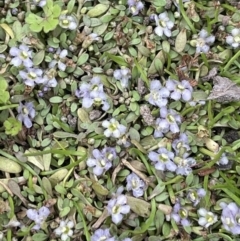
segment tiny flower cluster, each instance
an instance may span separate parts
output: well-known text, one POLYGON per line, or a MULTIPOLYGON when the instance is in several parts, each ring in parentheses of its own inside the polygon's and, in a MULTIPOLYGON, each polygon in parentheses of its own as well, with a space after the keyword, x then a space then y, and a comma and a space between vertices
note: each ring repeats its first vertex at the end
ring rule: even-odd
POLYGON ((148 156, 151 161, 152 161, 154 165, 157 170, 174 172, 179 175, 188 175, 192 172, 192 168, 196 163, 195 159, 188 157, 190 155, 186 151, 190 149, 189 145, 188 147, 187 137, 185 133, 181 133, 179 139, 177 139, 172 143, 172 147, 175 151, 175 154, 172 152, 163 147, 159 148, 157 152, 153 151, 149 152, 148 156))
POLYGON ((226 38, 226 42, 234 48, 236 48, 240 47, 240 28, 234 28, 233 30, 232 28, 231 35, 228 35, 226 38))
MULTIPOLYGON (((19 71, 19 75, 23 81, 25 85, 32 87, 33 87, 37 84, 42 84, 44 89, 45 88, 55 87, 57 86, 57 82, 54 76, 49 77, 48 74, 44 74, 42 70, 33 66, 32 55, 32 50, 30 50, 28 46, 27 46, 23 44, 18 47, 11 47, 10 51, 10 55, 13 56, 13 57, 10 63, 14 65, 16 67, 25 67, 25 69, 19 71)), ((55 63, 54 60, 52 64, 54 68, 55 63)))
MULTIPOLYGON (((180 129, 179 126, 182 122, 181 117, 175 110, 171 109, 167 109, 168 98, 178 101, 178 100, 188 102, 192 99, 193 88, 187 80, 179 81, 168 79, 166 82, 165 87, 161 84, 159 80, 155 80, 151 81, 150 86, 150 92, 146 99, 150 102, 149 103, 160 108, 160 117, 156 119, 155 124, 154 138, 162 137, 169 132, 174 134, 179 133, 180 129)), ((172 144, 172 149, 175 149, 175 154, 171 151, 165 148, 161 148, 156 152, 151 151, 148 156, 154 165, 157 170, 166 171, 176 172, 176 174, 184 175, 188 175, 192 171, 191 167, 196 164, 196 161, 192 158, 189 157, 189 153, 186 152, 190 150, 186 134, 180 134, 179 139, 175 139, 172 144)))
MULTIPOLYGON (((114 236, 110 234, 110 230, 108 229, 97 229, 91 237, 91 241, 98 241, 102 240, 107 241, 115 241, 117 240, 114 236)), ((132 241, 132 239, 128 238, 126 238, 122 240, 120 241, 132 241)))
POLYGON ((28 209, 26 213, 28 218, 34 221, 35 223, 35 224, 32 228, 32 229, 37 230, 39 230, 44 222, 46 220, 50 213, 50 210, 46 207, 44 206, 42 207, 38 210, 32 209, 28 209))
POLYGON ((114 71, 113 75, 115 79, 120 80, 120 81, 122 88, 127 88, 128 86, 128 82, 131 77, 131 73, 130 69, 129 69, 125 67, 121 67, 121 69, 118 69, 114 71))
MULTIPOLYGON (((191 225, 191 224, 188 217, 189 217, 189 212, 187 208, 183 207, 182 206, 179 201, 178 199, 173 207, 170 217, 178 224, 181 224, 183 227, 187 227, 191 225)), ((197 212, 199 217, 198 222, 198 224, 205 228, 207 228, 212 225, 218 221, 218 216, 213 213, 209 211, 204 208, 200 208, 197 212)))
POLYGON ((170 79, 166 81, 166 85, 167 86, 163 87, 159 80, 155 80, 151 81, 150 86, 150 92, 147 98, 148 102, 153 105, 160 107, 160 118, 157 118, 156 123, 156 128, 154 134, 154 138, 162 137, 168 132, 176 133, 179 132, 179 124, 181 124, 181 119, 180 115, 178 115, 176 111, 171 109, 167 110, 166 106, 168 102, 168 98, 175 100, 180 100, 186 102, 190 101, 192 99, 192 95, 193 89, 189 82, 186 79, 180 82, 175 80, 170 79))
POLYGON ((90 80, 90 84, 85 82, 81 84, 79 90, 76 90, 75 94, 78 98, 82 98, 82 106, 85 108, 89 108, 94 105, 98 107, 98 106, 102 106, 103 111, 107 111, 110 107, 107 96, 104 91, 103 89, 103 85, 99 77, 94 77, 90 80))
POLYGON ((94 149, 92 152, 92 154, 93 158, 89 158, 86 163, 87 163, 88 167, 94 168, 93 169, 93 173, 98 176, 100 176, 101 175, 112 167, 112 162, 117 156, 115 149, 110 147, 106 147, 100 151, 98 149, 94 149))

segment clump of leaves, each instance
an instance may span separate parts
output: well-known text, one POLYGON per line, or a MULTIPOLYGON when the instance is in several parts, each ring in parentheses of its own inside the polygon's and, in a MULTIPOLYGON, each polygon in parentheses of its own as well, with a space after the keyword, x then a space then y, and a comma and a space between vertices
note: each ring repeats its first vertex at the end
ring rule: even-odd
POLYGON ((10 96, 8 91, 7 90, 8 84, 6 80, 2 77, 0 77, 0 104, 6 104, 9 100, 10 96))
POLYGON ((8 118, 8 119, 4 121, 5 133, 8 135, 14 136, 17 135, 22 128, 22 123, 16 119, 12 117, 8 118))
POLYGON ((43 7, 44 14, 44 17, 41 17, 36 14, 31 13, 26 17, 26 21, 29 25, 30 29, 34 32, 39 32, 43 30, 46 34, 47 33, 50 31, 55 29, 59 22, 58 17, 60 16, 61 10, 60 6, 58 4, 54 4, 52 0, 47 0, 47 4, 43 7))

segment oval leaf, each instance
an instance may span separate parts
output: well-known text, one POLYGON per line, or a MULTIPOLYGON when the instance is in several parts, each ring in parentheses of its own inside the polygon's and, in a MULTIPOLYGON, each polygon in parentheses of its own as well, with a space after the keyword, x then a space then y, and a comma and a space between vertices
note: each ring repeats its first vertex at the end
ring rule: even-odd
POLYGON ((4 172, 13 173, 20 173, 22 171, 22 167, 17 163, 9 159, 4 157, 0 157, 0 170, 4 172))
POLYGON ((87 14, 89 17, 95 17, 99 16, 103 14, 108 10, 109 6, 110 5, 101 4, 97 4, 94 8, 90 9, 87 14))
POLYGON ((187 42, 187 38, 186 29, 182 29, 176 38, 175 44, 175 48, 177 52, 181 52, 183 51, 185 47, 187 42))

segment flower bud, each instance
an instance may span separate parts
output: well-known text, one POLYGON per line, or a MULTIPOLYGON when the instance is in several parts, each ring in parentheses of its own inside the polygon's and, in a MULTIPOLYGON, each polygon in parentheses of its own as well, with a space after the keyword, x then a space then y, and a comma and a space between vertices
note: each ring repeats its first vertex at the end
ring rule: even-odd
POLYGON ((209 138, 205 138, 205 144, 207 148, 211 151, 215 153, 219 151, 219 146, 216 142, 209 138))
POLYGON ((88 141, 89 146, 90 145, 94 145, 95 141, 95 139, 93 138, 89 138, 88 141))

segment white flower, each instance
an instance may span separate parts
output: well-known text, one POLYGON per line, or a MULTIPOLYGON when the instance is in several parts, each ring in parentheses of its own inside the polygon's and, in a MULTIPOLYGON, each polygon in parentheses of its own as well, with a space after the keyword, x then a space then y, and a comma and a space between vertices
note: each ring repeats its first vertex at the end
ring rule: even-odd
POLYGON ((118 121, 113 118, 109 121, 105 120, 102 122, 102 126, 107 129, 104 131, 104 135, 107 137, 113 136, 112 137, 118 138, 125 134, 126 132, 126 127, 118 122, 118 121))
POLYGON ((168 37, 172 36, 171 35, 171 29, 173 28, 174 24, 169 18, 167 12, 164 12, 159 15, 160 16, 154 15, 154 18, 157 26, 154 31, 155 31, 156 34, 161 37, 163 36, 163 34, 168 37))
POLYGON ((218 220, 216 215, 213 213, 208 211, 204 208, 200 208, 198 211, 198 214, 200 217, 198 221, 199 225, 203 226, 203 227, 207 228, 213 224, 218 220))
POLYGON ((59 18, 59 24, 62 28, 71 30, 75 30, 77 27, 77 22, 76 18, 72 17, 74 16, 60 15, 59 18))
POLYGON ((71 229, 75 226, 74 225, 73 221, 68 221, 68 220, 67 218, 64 222, 63 219, 60 223, 60 226, 56 229, 55 230, 56 235, 61 236, 61 240, 65 241, 66 240, 73 235, 73 230, 71 229))
POLYGON ((240 28, 234 28, 233 30, 232 28, 231 35, 227 36, 226 38, 226 42, 234 48, 238 48, 240 45, 240 28))

